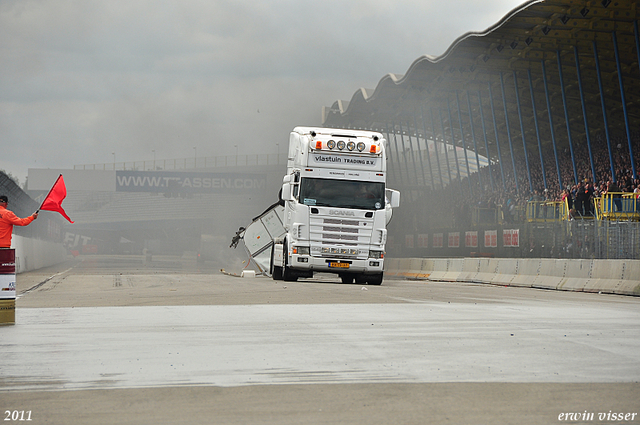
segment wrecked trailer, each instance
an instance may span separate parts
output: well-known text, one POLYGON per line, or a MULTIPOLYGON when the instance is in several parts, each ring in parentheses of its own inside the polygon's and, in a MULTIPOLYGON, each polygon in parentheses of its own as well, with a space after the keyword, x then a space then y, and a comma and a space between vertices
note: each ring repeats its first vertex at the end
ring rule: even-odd
POLYGON ((283 226, 284 209, 283 202, 279 201, 268 208, 260 215, 254 218, 248 226, 239 228, 232 240, 230 247, 235 249, 242 239, 245 250, 251 261, 253 261, 257 269, 257 274, 260 274, 271 277, 272 273, 273 253, 274 240, 283 238, 286 232, 283 226))

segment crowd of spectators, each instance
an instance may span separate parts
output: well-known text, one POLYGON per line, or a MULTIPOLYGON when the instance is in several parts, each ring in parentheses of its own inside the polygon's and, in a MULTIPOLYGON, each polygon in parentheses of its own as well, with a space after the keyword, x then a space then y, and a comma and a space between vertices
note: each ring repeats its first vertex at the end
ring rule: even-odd
MULTIPOLYGON (((636 193, 640 198, 640 178, 634 179, 626 136, 611 138, 611 161, 607 141, 602 135, 591 139, 591 151, 593 159, 593 170, 586 140, 574 142, 573 154, 577 174, 575 176, 570 147, 559 149, 558 158, 561 173, 557 172, 555 157, 553 149, 547 149, 543 154, 545 174, 543 175, 538 152, 528 152, 529 166, 531 173, 531 188, 529 182, 526 162, 523 155, 514 159, 518 182, 516 187, 512 163, 508 152, 504 155, 502 168, 496 163, 482 169, 479 175, 471 175, 471 186, 466 178, 453 184, 449 191, 453 193, 459 192, 463 195, 455 197, 458 201, 456 207, 463 210, 469 208, 463 204, 485 208, 500 206, 507 212, 504 216, 508 219, 508 212, 520 207, 524 207, 528 201, 563 201, 566 197, 570 206, 582 215, 591 214, 590 200, 608 192, 619 192, 636 193), (612 176, 612 159, 615 180, 612 176), (558 173, 563 181, 558 181, 558 173), (504 172, 504 185, 501 179, 504 172), (592 175, 595 170, 595 181, 592 175)), ((633 134, 632 141, 636 172, 640 171, 640 134, 633 134)))
MULTIPOLYGON (((473 208, 502 210, 505 221, 514 220, 514 213, 524 211, 529 201, 562 201, 566 198, 577 214, 584 215, 593 214, 591 199, 598 197, 607 192, 635 192, 640 198, 640 178, 634 179, 632 169, 627 139, 626 135, 611 138, 611 160, 607 141, 603 135, 597 135, 591 138, 591 155, 594 161, 592 167, 586 139, 573 141, 573 155, 577 175, 575 175, 571 152, 568 146, 558 149, 558 161, 562 182, 558 181, 556 162, 553 148, 547 148, 542 152, 545 172, 543 176, 539 152, 528 150, 528 166, 522 153, 515 158, 518 186, 514 175, 512 162, 509 149, 503 149, 502 170, 499 163, 495 162, 489 167, 483 167, 479 173, 473 173, 469 179, 458 180, 454 178, 450 185, 441 188, 437 185, 423 201, 419 199, 414 202, 424 211, 428 211, 431 218, 423 216, 422 220, 444 221, 453 219, 458 224, 470 222, 473 208), (612 159, 615 181, 612 177, 611 161, 612 159), (529 183, 528 168, 531 174, 531 188, 529 183), (592 175, 595 170, 595 181, 592 175)), ((636 172, 640 174, 640 133, 632 134, 632 147, 634 155, 636 172)), ((433 222, 436 226, 441 224, 433 222)))

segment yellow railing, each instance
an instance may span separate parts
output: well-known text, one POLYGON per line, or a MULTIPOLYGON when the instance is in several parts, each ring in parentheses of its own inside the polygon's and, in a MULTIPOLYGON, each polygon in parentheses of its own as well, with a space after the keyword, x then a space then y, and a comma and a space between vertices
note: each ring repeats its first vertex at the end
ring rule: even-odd
POLYGON ((640 221, 640 199, 637 199, 633 193, 626 193, 619 192, 615 193, 607 193, 600 197, 591 200, 595 216, 590 215, 582 216, 574 210, 569 211, 567 201, 534 201, 528 202, 526 209, 526 220, 529 222, 551 222, 568 220, 572 218, 577 219, 588 219, 627 221, 640 221))
POLYGON ((606 193, 601 197, 596 199, 596 210, 597 218, 601 220, 605 219, 623 221, 640 221, 640 199, 636 199, 636 194, 632 193, 615 192, 613 193, 606 193))
POLYGON ((568 219, 568 209, 566 201, 531 201, 527 203, 526 214, 526 218, 528 222, 550 222, 566 220, 568 219))

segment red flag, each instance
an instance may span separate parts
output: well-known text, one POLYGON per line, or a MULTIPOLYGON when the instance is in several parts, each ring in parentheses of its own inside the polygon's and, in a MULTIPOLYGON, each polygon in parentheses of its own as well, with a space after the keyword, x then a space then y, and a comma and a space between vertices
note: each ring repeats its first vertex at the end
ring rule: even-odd
POLYGON ((71 223, 74 223, 67 215, 61 205, 63 201, 66 197, 67 193, 62 174, 60 175, 54 184, 49 193, 43 202, 40 208, 42 210, 53 211, 58 212, 64 217, 71 223))

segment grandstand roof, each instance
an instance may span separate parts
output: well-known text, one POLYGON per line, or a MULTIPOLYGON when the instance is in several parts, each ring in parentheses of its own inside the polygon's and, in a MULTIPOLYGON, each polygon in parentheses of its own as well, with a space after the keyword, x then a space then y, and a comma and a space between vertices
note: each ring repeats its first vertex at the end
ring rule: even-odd
MULTIPOLYGON (((636 0, 532 0, 511 11, 502 20, 483 32, 466 34, 457 39, 441 57, 421 56, 413 62, 404 75, 387 74, 381 79, 375 89, 361 88, 354 93, 350 101, 338 100, 330 107, 323 108, 323 125, 328 127, 373 129, 384 132, 408 132, 473 148, 473 137, 478 138, 479 147, 483 129, 491 143, 497 140, 502 147, 502 156, 506 158, 509 140, 516 155, 521 154, 524 148, 538 150, 538 137, 543 147, 549 148, 555 142, 559 148, 569 146, 569 142, 584 147, 585 135, 607 134, 627 137, 627 132, 640 130, 640 47, 637 21, 640 7, 636 0)), ((487 153, 483 147, 478 149, 482 154, 495 160, 499 157, 494 145, 487 153)), ((635 161, 640 153, 634 152, 635 161)))

